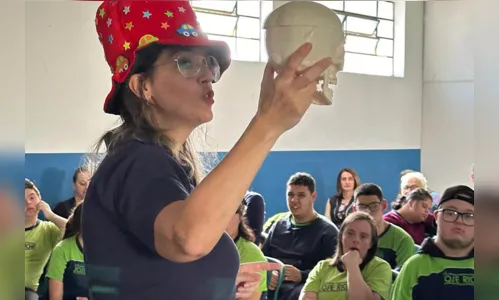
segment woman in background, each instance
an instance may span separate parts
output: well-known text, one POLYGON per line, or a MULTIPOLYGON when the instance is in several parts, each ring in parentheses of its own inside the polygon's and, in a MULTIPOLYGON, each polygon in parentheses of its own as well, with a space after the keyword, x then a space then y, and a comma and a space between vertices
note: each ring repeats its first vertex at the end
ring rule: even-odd
POLYGON ((436 229, 434 223, 434 217, 430 212, 433 201, 429 192, 422 188, 416 188, 416 189, 401 197, 392 203, 392 211, 387 213, 383 217, 384 220, 390 223, 398 226, 405 230, 414 240, 415 244, 420 245, 426 236, 432 236, 436 234, 436 229))
POLYGON ((58 215, 64 218, 68 218, 71 213, 77 205, 83 201, 90 181, 90 173, 88 167, 84 166, 79 166, 75 171, 72 178, 73 184, 74 196, 64 201, 59 202, 55 207, 53 211, 58 215))
POLYGON ((390 265, 382 259, 376 256, 378 241, 378 237, 374 220, 367 214, 363 212, 356 212, 347 216, 339 230, 337 250, 333 258, 319 262, 310 273, 299 300, 312 300, 325 299, 346 300, 350 299, 375 300, 388 299, 392 281, 392 273, 390 265))
MULTIPOLYGON (((237 248, 240 258, 240 263, 265 262, 266 260, 262 251, 255 243, 255 235, 247 223, 245 215, 246 205, 241 204, 229 224, 226 232, 231 236, 237 248)), ((260 284, 254 293, 246 299, 251 300, 260 300, 262 293, 267 291, 267 272, 261 272, 262 278, 260 284)))
POLYGON ((338 173, 336 185, 336 194, 329 198, 327 202, 325 212, 325 216, 328 218, 339 228, 341 224, 348 214, 352 212, 352 206, 354 202, 354 191, 360 184, 360 180, 358 175, 354 169, 348 168, 344 168, 338 173))
POLYGON ((82 204, 80 203, 75 208, 73 213, 69 217, 65 233, 62 241, 57 244, 53 251, 46 276, 49 278, 49 292, 50 300, 64 300, 87 299, 89 292, 85 271, 83 249, 83 243, 81 235, 81 222, 82 204))
POLYGON ((422 188, 428 191, 432 197, 433 201, 431 211, 433 212, 438 206, 440 199, 440 195, 436 192, 431 190, 428 186, 428 182, 426 177, 420 172, 415 171, 411 170, 405 170, 401 172, 400 185, 400 193, 398 197, 399 198, 406 195, 417 188, 422 188))

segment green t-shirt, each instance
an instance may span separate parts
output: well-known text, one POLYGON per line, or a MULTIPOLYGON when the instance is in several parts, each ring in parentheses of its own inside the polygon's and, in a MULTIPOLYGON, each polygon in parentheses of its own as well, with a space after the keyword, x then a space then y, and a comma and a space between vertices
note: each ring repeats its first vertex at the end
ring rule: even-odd
MULTIPOLYGON (((312 292, 317 293, 317 300, 348 300, 348 295, 347 272, 340 272, 336 266, 330 266, 332 259, 328 259, 319 262, 310 273, 303 289, 304 292, 312 292)), ((383 300, 388 300, 392 281, 392 272, 388 263, 381 258, 375 257, 362 269, 361 273, 366 283, 372 290, 380 295, 383 300)))
POLYGON ((422 252, 411 257, 403 266, 393 285, 391 296, 391 300, 414 300, 437 299, 445 300, 462 299, 474 299, 474 256, 462 258, 448 258, 442 256, 438 257, 438 253, 434 253, 430 254, 422 252))
POLYGON ((36 225, 30 228, 25 228, 25 287, 30 288, 36 291, 38 288, 38 284, 41 276, 53 249, 61 237, 61 231, 54 223, 47 221, 39 221, 36 225))
MULTIPOLYGON (((267 261, 266 260, 264 255, 260 248, 255 244, 243 238, 239 238, 236 243, 236 246, 239 253, 240 259, 240 263, 263 262, 267 261)), ((262 278, 259 289, 260 292, 264 292, 267 291, 267 272, 261 272, 262 278)))
POLYGON ((281 212, 283 213, 278 213, 269 218, 264 224, 263 226, 263 230, 264 232, 268 232, 274 223, 286 217, 292 215, 288 212, 281 212))
POLYGON ((19 267, 22 263, 22 257, 19 249, 22 244, 19 233, 16 228, 14 232, 0 232, 0 299, 18 299, 19 293, 19 288, 23 279, 23 274, 19 271, 19 267))
POLYGON ((53 251, 49 264, 46 277, 56 280, 63 282, 64 298, 69 298, 74 299, 77 297, 88 297, 88 284, 85 274, 84 257, 82 247, 74 236, 63 240, 57 244, 53 251))
POLYGON ((377 256, 383 259, 389 263, 392 269, 395 269, 402 266, 415 252, 415 247, 414 242, 412 238, 407 232, 397 225, 389 224, 385 231, 379 236, 377 256))

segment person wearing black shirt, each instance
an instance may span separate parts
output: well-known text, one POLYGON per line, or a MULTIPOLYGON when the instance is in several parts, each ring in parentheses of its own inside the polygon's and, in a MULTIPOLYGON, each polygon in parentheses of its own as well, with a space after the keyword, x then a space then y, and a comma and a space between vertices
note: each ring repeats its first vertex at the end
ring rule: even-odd
POLYGON ((262 248, 263 253, 267 256, 279 259, 286 265, 285 280, 278 291, 275 291, 278 274, 274 272, 271 278, 268 297, 272 299, 278 292, 278 298, 284 300, 297 300, 306 281, 309 273, 319 261, 333 256, 336 247, 338 228, 326 218, 318 214, 314 209, 314 203, 317 195, 314 178, 306 173, 296 173, 289 178, 287 185, 287 202, 289 213, 273 224, 265 241, 262 248))
POLYGON ((81 166, 75 170, 72 178, 73 182, 74 196, 64 201, 59 202, 54 208, 53 212, 58 215, 62 217, 67 219, 71 214, 74 208, 83 201, 90 181, 90 172, 86 166, 81 166))
POLYGON ((360 180, 358 175, 355 170, 348 168, 343 168, 338 174, 336 184, 336 194, 330 197, 327 202, 325 212, 325 216, 328 218, 339 228, 344 220, 348 214, 352 212, 352 208, 354 201, 354 191, 360 184, 360 180))

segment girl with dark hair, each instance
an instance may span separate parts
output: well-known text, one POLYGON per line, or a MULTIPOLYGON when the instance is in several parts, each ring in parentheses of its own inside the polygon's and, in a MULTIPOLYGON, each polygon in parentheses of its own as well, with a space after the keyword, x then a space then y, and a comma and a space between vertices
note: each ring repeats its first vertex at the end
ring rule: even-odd
POLYGON ((426 236, 432 236, 436 234, 436 229, 434 223, 434 217, 430 211, 432 207, 433 200, 431 194, 425 189, 421 188, 417 188, 405 195, 401 196, 391 204, 393 210, 383 216, 384 220, 390 223, 398 226, 405 230, 414 240, 415 244, 420 245, 426 236))
POLYGON ((338 174, 336 182, 336 194, 330 197, 327 202, 325 212, 325 216, 328 218, 339 228, 341 224, 347 215, 352 212, 352 206, 354 202, 354 192, 356 188, 360 185, 360 180, 358 175, 354 169, 350 168, 343 168, 338 174))
POLYGON ((63 240, 57 244, 52 254, 46 275, 49 280, 49 290, 50 300, 64 300, 87 299, 89 295, 87 280, 85 272, 81 224, 82 204, 80 203, 75 208, 69 218, 63 240))
MULTIPOLYGON (((265 262, 266 260, 262 251, 255 243, 255 236, 252 229, 249 226, 247 222, 247 218, 245 217, 247 206, 243 204, 241 204, 229 224, 227 230, 227 232, 235 242, 239 255, 241 263, 265 262)), ((251 300, 260 300, 262 293, 267 291, 267 272, 261 272, 262 279, 258 286, 249 298, 245 298, 251 300)))
POLYGON ((335 299, 339 300, 356 299, 371 300, 388 299, 392 281, 392 273, 390 265, 382 259, 376 256, 378 241, 375 222, 369 214, 362 212, 354 212, 347 216, 340 227, 336 252, 332 259, 324 260, 318 263, 316 267, 311 271, 300 296, 300 300, 335 299))

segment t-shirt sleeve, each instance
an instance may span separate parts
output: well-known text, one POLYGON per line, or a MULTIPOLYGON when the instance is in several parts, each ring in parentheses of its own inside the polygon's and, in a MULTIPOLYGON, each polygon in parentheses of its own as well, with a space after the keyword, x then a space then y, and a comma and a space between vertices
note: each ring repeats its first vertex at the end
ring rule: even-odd
POLYGON ((173 202, 184 199, 188 196, 188 192, 180 177, 183 171, 180 165, 178 165, 168 153, 162 149, 153 147, 148 147, 149 151, 139 151, 136 158, 127 171, 126 179, 124 184, 123 192, 117 204, 117 209, 121 217, 123 226, 136 238, 148 247, 151 251, 155 252, 154 235, 154 225, 156 217, 165 207, 173 202))
POLYGON ((46 225, 47 235, 49 236, 52 247, 55 247, 62 237, 62 232, 58 226, 53 223, 48 221, 47 220, 46 225))
POLYGON ((49 278, 60 281, 63 281, 64 274, 68 260, 67 260, 64 252, 64 248, 60 242, 54 249, 51 256, 48 267, 46 276, 49 278))
POLYGON ((390 295, 390 291, 392 283, 392 271, 390 266, 387 262, 383 261, 378 261, 373 267, 366 275, 364 279, 366 283, 371 289, 373 291, 380 295, 382 300, 388 300, 390 295))
POLYGON ((411 236, 407 234, 401 239, 400 244, 398 250, 396 254, 396 261, 397 267, 401 267, 408 259, 414 255, 415 251, 415 245, 413 240, 411 236))
POLYGON ((392 287, 391 291, 390 300, 412 300, 412 290, 417 280, 413 274, 413 270, 416 266, 415 267, 416 260, 410 259, 403 266, 392 287))
POLYGON ((321 278, 323 277, 324 270, 328 267, 328 264, 329 260, 324 260, 322 261, 321 261, 311 270, 305 283, 303 289, 304 292, 313 292, 317 293, 320 291, 321 281, 325 278, 321 278))

